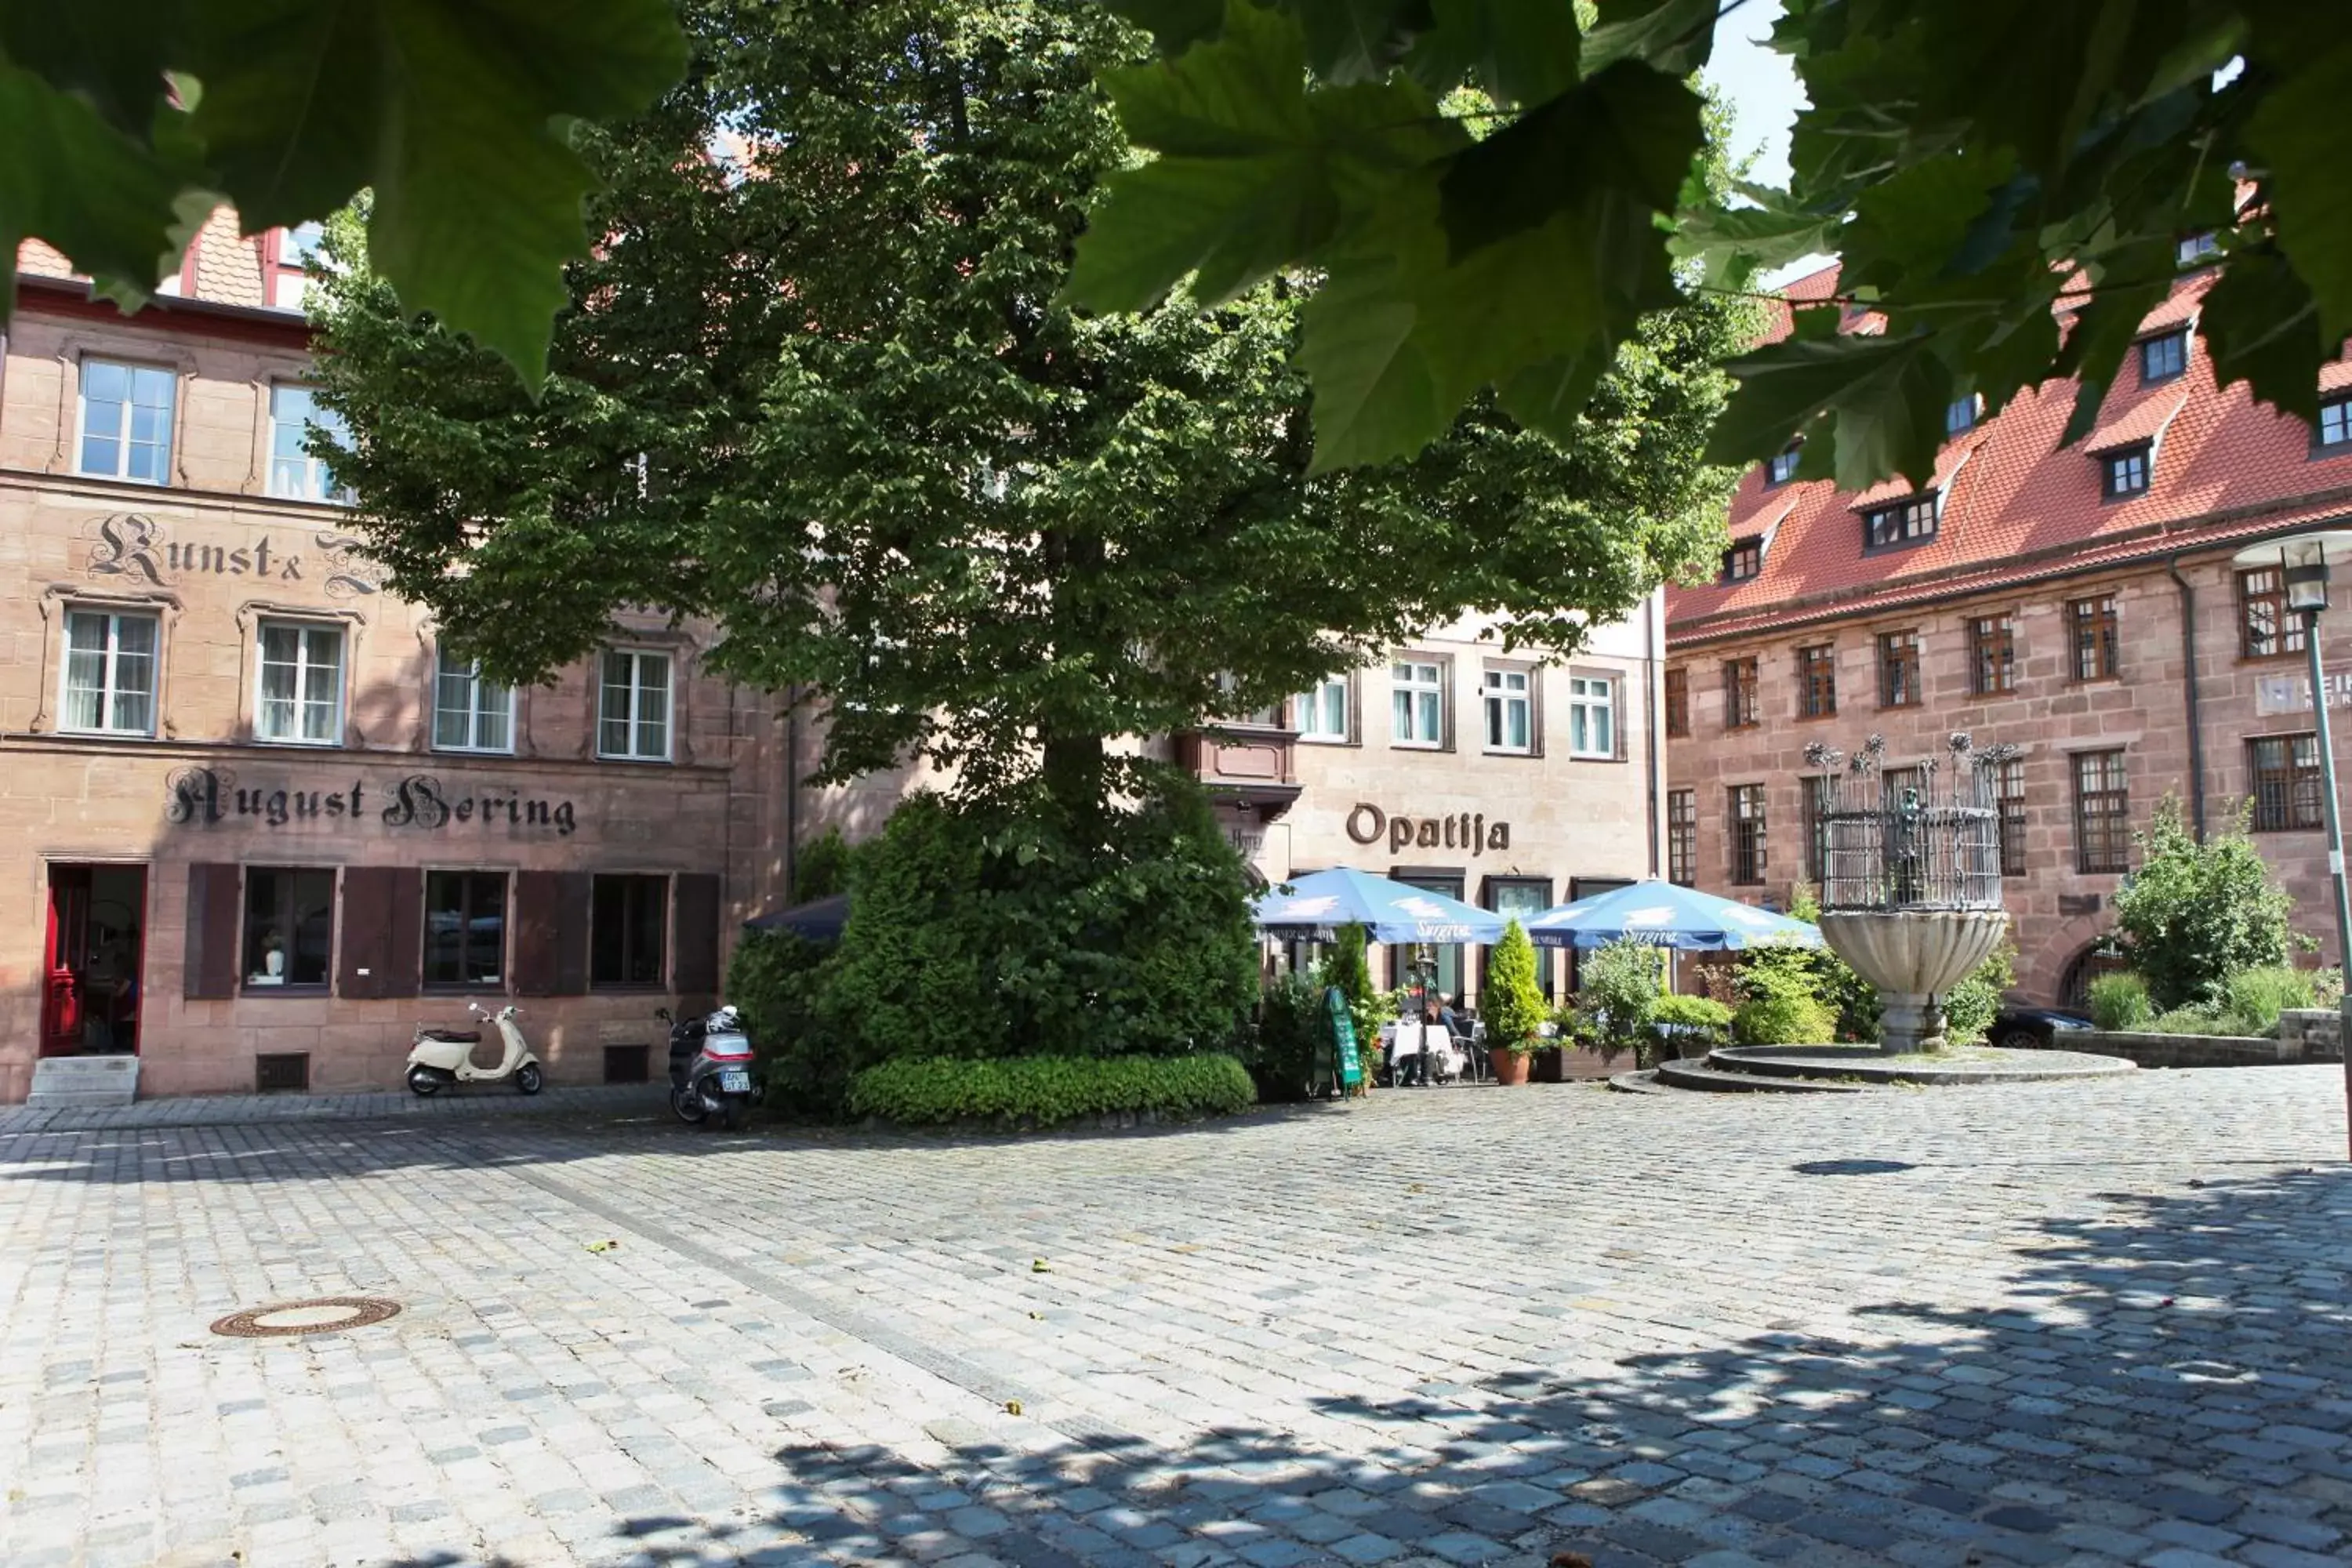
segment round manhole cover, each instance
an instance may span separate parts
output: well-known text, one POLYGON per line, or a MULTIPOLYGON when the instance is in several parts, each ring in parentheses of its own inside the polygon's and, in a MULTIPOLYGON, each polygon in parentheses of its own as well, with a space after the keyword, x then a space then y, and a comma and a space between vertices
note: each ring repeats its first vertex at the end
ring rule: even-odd
POLYGON ((211 1325, 211 1332, 226 1337, 255 1338, 305 1335, 341 1332, 384 1321, 401 1311, 399 1303, 380 1298, 338 1297, 282 1303, 239 1311, 218 1320, 211 1325))

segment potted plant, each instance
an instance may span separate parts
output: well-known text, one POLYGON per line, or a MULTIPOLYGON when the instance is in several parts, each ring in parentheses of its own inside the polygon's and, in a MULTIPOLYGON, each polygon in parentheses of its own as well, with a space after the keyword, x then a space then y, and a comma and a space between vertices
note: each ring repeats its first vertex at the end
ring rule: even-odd
POLYGON ((1534 947, 1518 921, 1511 920, 1491 955, 1482 1006, 1492 1069, 1497 1084, 1517 1085, 1528 1082, 1530 1063, 1548 1009, 1536 980, 1534 947))

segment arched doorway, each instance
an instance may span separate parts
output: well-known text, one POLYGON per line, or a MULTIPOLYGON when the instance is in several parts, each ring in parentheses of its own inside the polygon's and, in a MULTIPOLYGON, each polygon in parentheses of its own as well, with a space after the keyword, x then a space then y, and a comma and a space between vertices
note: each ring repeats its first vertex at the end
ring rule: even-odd
POLYGON ((2063 974, 2060 987, 2059 1005, 2070 1010, 2087 1012, 2090 984, 2100 975, 2126 970, 2128 965, 2122 956, 2112 950, 2111 938, 2102 937, 2089 944, 2070 962, 2063 974))

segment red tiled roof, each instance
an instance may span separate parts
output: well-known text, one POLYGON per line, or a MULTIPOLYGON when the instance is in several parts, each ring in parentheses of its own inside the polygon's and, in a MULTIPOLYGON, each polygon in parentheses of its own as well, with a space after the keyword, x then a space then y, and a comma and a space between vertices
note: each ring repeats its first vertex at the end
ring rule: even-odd
POLYGON ((1848 503, 1848 510, 1862 512, 1894 502, 1946 489, 1980 442, 1973 429, 1948 442, 1939 454, 1934 476, 1926 487, 1917 487, 1901 476, 1895 476, 1853 496, 1848 503))
POLYGON ((2145 442, 2159 442, 2171 422, 2189 400, 2189 388, 2175 384, 2173 395, 2145 397, 2093 430, 2081 443, 2081 450, 2093 457, 2145 442))
MULTIPOLYGON (((1746 581, 1671 588, 1668 602, 1669 643, 1719 637, 2030 581, 2095 564, 2197 547, 2206 541, 2256 536, 2312 518, 2352 512, 2352 451, 2315 455, 2306 426, 2254 401, 2244 383, 2220 389, 2200 344, 2195 344, 2185 374, 2150 387, 2139 384, 2137 362, 2127 358, 2104 401, 2094 437, 2062 449, 2057 444, 2074 402, 2075 383, 2056 379, 2015 395, 2007 406, 1946 447, 1936 480, 1946 488, 1937 536, 1915 545, 1864 553, 1862 524, 1853 509, 1884 490, 1889 500, 1913 492, 1902 479, 1851 496, 1819 479, 1765 488, 1760 465, 1744 475, 1728 510, 1731 536, 1742 539, 1779 523, 1761 574, 1746 581), (2125 500, 2105 500, 2095 447, 2151 438, 2162 435, 2148 490, 2125 500)), ((2210 269, 2186 276, 2147 321, 2158 326, 2189 321, 2214 277, 2210 269)), ((1795 280, 1786 292, 1799 301, 1834 294, 1834 268, 1795 280)), ((2331 390, 2352 386, 2352 361, 2329 366, 2321 382, 2331 390)), ((1789 316, 1784 306, 1769 336, 1786 335, 1789 316)))

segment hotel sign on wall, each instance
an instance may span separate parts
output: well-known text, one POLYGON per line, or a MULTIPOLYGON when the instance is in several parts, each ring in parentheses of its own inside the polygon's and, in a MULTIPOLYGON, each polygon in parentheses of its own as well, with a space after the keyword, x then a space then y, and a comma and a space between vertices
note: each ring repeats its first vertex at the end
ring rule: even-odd
MULTIPOLYGON (((2257 677, 2255 684, 2255 707, 2258 716, 2313 711, 2310 678, 2303 674, 2280 674, 2257 677)), ((2326 676, 2327 707, 2331 710, 2352 706, 2352 671, 2336 671, 2326 676)))
POLYGON ((1372 803, 1357 803, 1346 819, 1346 832, 1355 843, 1372 846, 1385 838, 1391 853, 1409 847, 1464 849, 1475 857, 1488 850, 1507 851, 1511 847, 1510 825, 1503 821, 1488 822, 1482 814, 1462 813, 1435 817, 1390 814, 1372 803))
POLYGON ((225 770, 192 767, 176 770, 166 780, 165 821, 173 826, 203 828, 231 823, 276 829, 313 824, 347 828, 376 823, 392 829, 448 830, 544 829, 564 837, 575 832, 578 817, 572 801, 525 796, 512 791, 486 787, 464 793, 453 791, 434 774, 410 774, 385 785, 355 779, 347 789, 322 790, 266 785, 247 788, 225 770))

